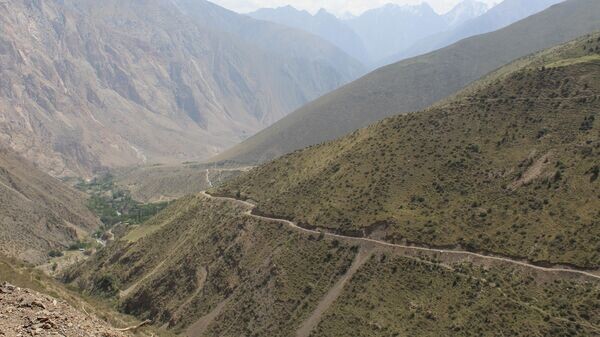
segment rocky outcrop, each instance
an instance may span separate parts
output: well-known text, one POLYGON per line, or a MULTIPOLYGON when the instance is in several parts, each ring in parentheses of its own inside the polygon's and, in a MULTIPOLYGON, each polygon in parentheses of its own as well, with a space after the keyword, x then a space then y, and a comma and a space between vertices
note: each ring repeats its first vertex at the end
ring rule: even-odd
POLYGON ((17 287, 4 282, 0 287, 0 336, 12 337, 17 336, 82 336, 123 337, 127 335, 95 317, 83 312, 78 311, 66 302, 36 292, 32 290, 17 287))

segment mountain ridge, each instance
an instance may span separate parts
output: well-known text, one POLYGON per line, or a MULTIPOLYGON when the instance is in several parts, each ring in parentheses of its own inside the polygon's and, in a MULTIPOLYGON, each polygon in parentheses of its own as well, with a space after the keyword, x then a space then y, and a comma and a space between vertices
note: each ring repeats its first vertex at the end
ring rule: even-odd
POLYGON ((473 0, 469 0, 457 4, 450 12, 443 14, 438 14, 426 2, 419 5, 408 5, 388 4, 368 10, 360 15, 351 18, 341 19, 323 9, 313 14, 303 10, 299 10, 290 5, 274 8, 261 8, 247 15, 259 19, 274 22, 306 31, 321 37, 333 43, 371 68, 382 60, 407 48, 417 41, 431 34, 446 30, 463 22, 483 14, 488 8, 486 4, 473 0))
POLYGON ((138 2, 106 1, 45 1, 19 0, 0 4, 8 14, 0 18, 3 28, 0 32, 1 98, 0 141, 55 176, 91 176, 96 170, 146 163, 164 162, 173 163, 204 158, 270 124, 306 101, 332 89, 363 73, 360 64, 332 45, 314 36, 282 26, 260 22, 202 1, 142 1, 138 2))
POLYGON ((481 15, 467 20, 450 30, 424 38, 400 53, 389 58, 384 63, 389 63, 427 53, 447 46, 453 43, 469 37, 487 33, 503 28, 513 23, 535 14, 553 5, 563 2, 565 0, 536 0, 532 1, 510 0, 505 0, 481 15))
POLYGON ((498 31, 466 39, 438 51, 381 68, 310 103, 241 143, 212 158, 211 161, 230 161, 242 163, 260 163, 308 146, 331 140, 393 114, 419 110, 458 91, 471 82, 515 59, 600 29, 600 22, 595 14, 600 12, 599 3, 591 0, 569 0, 498 31), (505 43, 511 43, 511 48, 504 48, 505 43))
POLYGON ((343 22, 325 10, 321 10, 314 15, 312 15, 306 11, 300 11, 291 6, 276 8, 264 8, 248 14, 250 16, 257 19, 273 22, 303 30, 321 37, 335 45, 364 64, 369 64, 369 60, 365 49, 363 43, 355 32, 343 22))

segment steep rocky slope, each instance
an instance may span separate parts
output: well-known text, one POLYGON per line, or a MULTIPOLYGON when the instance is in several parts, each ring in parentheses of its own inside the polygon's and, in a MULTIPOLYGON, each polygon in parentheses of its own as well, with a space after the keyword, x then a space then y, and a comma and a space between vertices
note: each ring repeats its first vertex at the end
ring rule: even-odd
MULTIPOLYGON (((308 61, 308 67, 302 68, 306 73, 289 73, 288 75, 297 80, 305 79, 307 75, 315 75, 310 72, 316 69, 324 74, 318 74, 317 79, 328 79, 325 75, 340 76, 358 76, 363 69, 356 60, 343 53, 337 48, 312 34, 280 25, 257 20, 226 10, 208 1, 192 0, 173 0, 174 4, 182 11, 194 19, 199 24, 206 28, 222 31, 240 38, 247 43, 258 46, 267 51, 286 57, 285 61, 296 60, 308 61), (311 67, 311 62, 315 63, 311 67)), ((318 88, 328 85, 328 81, 311 83, 318 88)))
POLYGON ((28 162, 16 155, 11 151, 0 149, 0 254, 11 255, 30 262, 39 262, 46 258, 50 250, 63 248, 97 228, 100 224, 99 220, 87 209, 85 201, 87 197, 82 193, 76 191, 60 181, 40 171, 28 162))
POLYGON ((376 237, 391 242, 410 242, 424 245, 456 247, 524 258, 539 263, 560 263, 592 268, 600 267, 600 181, 599 177, 600 137, 598 118, 600 107, 600 35, 596 34, 511 64, 477 83, 457 97, 425 111, 389 118, 335 141, 301 150, 264 165, 224 184, 216 193, 258 201, 258 212, 291 219, 303 225, 352 236, 376 237))
POLYGON ((48 1, 19 0, 0 2, 0 37, 0 142, 9 146, 55 176, 88 175, 98 168, 122 166, 147 162, 178 162, 206 157, 241 140, 282 117, 288 112, 359 75, 362 67, 343 52, 314 36, 287 28, 250 19, 203 1, 166 0, 128 1, 48 1))
POLYGON ((38 335, 47 336, 61 335, 72 336, 86 336, 123 337, 127 335, 111 327, 107 324, 74 308, 65 302, 37 292, 5 283, 0 286, 0 335, 8 337, 14 337, 27 335, 32 336, 38 335))
POLYGON ((109 336, 172 337, 170 333, 145 324, 140 326, 142 322, 132 317, 118 312, 106 301, 84 296, 29 265, 0 255, 0 321, 0 333, 11 337, 36 335, 41 336, 109 336), (139 327, 126 331, 117 331, 131 327, 139 327))
POLYGON ((242 162, 262 162, 307 146, 334 139, 387 116, 423 109, 437 101, 455 93, 465 86, 497 68, 510 62, 516 58, 574 39, 585 34, 600 30, 600 2, 593 0, 569 0, 501 30, 464 40, 441 50, 379 69, 337 90, 310 103, 249 139, 211 160, 230 160, 242 162))

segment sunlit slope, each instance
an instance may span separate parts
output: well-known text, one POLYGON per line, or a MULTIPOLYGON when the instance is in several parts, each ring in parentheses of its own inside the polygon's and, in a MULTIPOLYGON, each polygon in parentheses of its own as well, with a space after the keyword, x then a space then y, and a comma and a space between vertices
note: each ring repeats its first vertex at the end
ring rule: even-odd
POLYGON ((257 200, 259 212, 291 219, 303 224, 355 236, 372 236, 392 242, 409 242, 435 246, 462 246, 472 250, 526 258, 538 263, 549 262, 591 267, 600 267, 600 161, 600 126, 598 120, 600 103, 600 35, 594 35, 516 62, 477 83, 457 97, 425 111, 389 118, 337 140, 292 153, 228 182, 214 193, 257 200))
POLYGON ((487 270, 465 267, 454 270, 401 257, 383 254, 374 257, 364 265, 346 286, 340 297, 322 317, 320 323, 312 332, 311 337, 362 336, 414 336, 427 337, 450 336, 456 337, 509 336, 597 336, 600 321, 600 310, 596 304, 600 295, 600 288, 594 284, 576 284, 568 281, 540 282, 503 268, 491 268, 487 270))
POLYGON ((573 279, 559 273, 543 273, 509 264, 487 264, 482 268, 451 256, 412 254, 384 246, 303 232, 276 221, 269 221, 244 214, 247 209, 230 200, 212 200, 200 195, 178 200, 156 217, 69 273, 66 280, 94 295, 104 296, 118 303, 120 310, 153 321, 154 325, 190 336, 384 336, 407 333, 413 336, 497 336, 499 332, 510 336, 526 336, 530 329, 548 334, 559 335, 576 331, 571 335, 586 336, 597 330, 599 322, 595 302, 599 289, 593 280, 573 279))
POLYGON ((228 202, 211 201, 201 196, 190 196, 179 200, 155 217, 69 274, 66 279, 96 294, 112 296, 120 292, 119 305, 122 311, 153 321, 158 326, 163 325, 178 332, 191 331, 192 336, 292 336, 297 326, 310 314, 316 303, 350 265, 356 252, 350 245, 329 239, 319 239, 316 234, 311 238, 278 224, 258 220, 244 215, 244 209, 228 202))

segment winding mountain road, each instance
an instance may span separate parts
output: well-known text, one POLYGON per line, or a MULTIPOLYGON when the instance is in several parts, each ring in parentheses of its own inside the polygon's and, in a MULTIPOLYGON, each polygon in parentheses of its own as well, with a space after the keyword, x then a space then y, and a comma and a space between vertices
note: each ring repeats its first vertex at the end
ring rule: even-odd
POLYGON ((204 191, 200 193, 209 199, 222 200, 233 202, 248 208, 245 214, 254 218, 271 222, 275 222, 282 223, 296 230, 312 234, 323 235, 334 238, 361 243, 370 243, 378 246, 404 249, 409 251, 435 253, 445 255, 468 256, 490 261, 501 262, 510 264, 538 271, 549 273, 563 273, 576 275, 600 281, 600 271, 591 271, 581 270, 563 267, 546 267, 540 266, 524 261, 515 260, 510 258, 471 252, 462 250, 440 249, 408 245, 396 244, 374 239, 361 237, 353 237, 304 228, 289 220, 269 217, 253 214, 256 205, 250 202, 228 197, 221 197, 213 196, 204 191))

